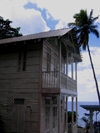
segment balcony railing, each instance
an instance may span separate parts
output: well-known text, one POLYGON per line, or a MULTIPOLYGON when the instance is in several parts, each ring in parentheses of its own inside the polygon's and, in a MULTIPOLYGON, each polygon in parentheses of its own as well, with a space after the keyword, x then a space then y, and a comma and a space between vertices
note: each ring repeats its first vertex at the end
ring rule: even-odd
POLYGON ((77 85, 76 80, 74 80, 66 75, 62 73, 61 74, 61 85, 60 87, 59 78, 59 72, 57 71, 51 71, 49 72, 46 71, 42 72, 42 88, 58 88, 71 90, 76 92, 77 90, 77 85))
POLYGON ((76 80, 75 80, 68 76, 62 73, 61 76, 61 87, 62 89, 66 89, 76 91, 77 89, 77 84, 76 80))
POLYGON ((42 72, 42 87, 45 88, 59 88, 59 72, 55 71, 49 71, 51 72, 44 71, 46 72, 42 72))

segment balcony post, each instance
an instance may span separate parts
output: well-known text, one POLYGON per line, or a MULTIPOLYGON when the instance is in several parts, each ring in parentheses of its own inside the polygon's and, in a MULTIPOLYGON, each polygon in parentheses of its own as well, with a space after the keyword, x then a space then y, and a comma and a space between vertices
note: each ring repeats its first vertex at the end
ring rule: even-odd
POLYGON ((60 58, 59 63, 59 86, 61 89, 61 44, 59 39, 59 60, 60 58))
POLYGON ((72 125, 74 121, 74 97, 72 97, 72 125))
POLYGON ((71 64, 71 73, 72 75, 71 76, 73 80, 73 61, 71 64))
POLYGON ((75 79, 77 82, 77 62, 75 62, 75 79))
POLYGON ((76 98, 76 124, 78 124, 78 104, 77 95, 76 98))
POLYGON ((66 127, 65 132, 66 133, 68 133, 68 97, 66 95, 66 124, 65 122, 66 126, 65 129, 66 127))
POLYGON ((61 133, 61 94, 59 94, 58 99, 58 133, 61 133))
POLYGON ((67 51, 66 58, 66 75, 68 75, 68 53, 67 51))
MULTIPOLYGON (((68 53, 67 51, 66 58, 66 77, 68 77, 68 53)), ((66 88, 68 88, 67 84, 68 82, 68 78, 66 78, 66 88)))

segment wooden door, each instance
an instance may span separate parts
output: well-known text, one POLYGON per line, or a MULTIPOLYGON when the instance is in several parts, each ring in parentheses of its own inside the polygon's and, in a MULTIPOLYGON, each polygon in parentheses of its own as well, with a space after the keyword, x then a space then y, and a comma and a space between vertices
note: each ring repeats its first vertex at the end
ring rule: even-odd
POLYGON ((25 123, 25 112, 24 99, 14 99, 14 103, 13 114, 13 121, 14 119, 13 124, 14 126, 13 131, 17 133, 24 133, 25 123))
POLYGON ((15 122, 16 126, 15 124, 16 128, 16 132, 19 133, 24 133, 24 130, 25 126, 24 128, 25 124, 25 113, 24 106, 22 105, 16 105, 15 110, 15 122))

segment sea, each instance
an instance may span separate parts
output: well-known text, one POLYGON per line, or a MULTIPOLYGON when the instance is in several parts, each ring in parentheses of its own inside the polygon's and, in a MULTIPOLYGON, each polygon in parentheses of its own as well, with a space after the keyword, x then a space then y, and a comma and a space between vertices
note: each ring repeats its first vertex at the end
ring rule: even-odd
MULTIPOLYGON (((84 122, 82 119, 83 116, 84 118, 86 112, 87 115, 88 113, 89 115, 89 111, 86 110, 81 107, 80 105, 97 105, 100 103, 96 102, 80 102, 79 100, 78 105, 78 126, 85 127, 85 123, 84 122)), ((68 103, 68 111, 71 111, 72 107, 71 105, 72 105, 70 101, 68 103)), ((96 112, 94 112, 93 120, 95 123, 96 119, 96 112)), ((100 121, 100 111, 99 114, 97 116, 97 121, 100 121)), ((76 106, 74 102, 74 112, 76 110, 76 106)))

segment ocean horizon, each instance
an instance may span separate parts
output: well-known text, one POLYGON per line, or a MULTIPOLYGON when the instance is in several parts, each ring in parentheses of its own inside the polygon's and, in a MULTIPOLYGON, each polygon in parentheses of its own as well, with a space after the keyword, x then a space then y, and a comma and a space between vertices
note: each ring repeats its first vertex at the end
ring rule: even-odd
MULTIPOLYGON (((78 126, 85 127, 85 124, 83 120, 82 121, 82 117, 86 116, 85 115, 85 113, 89 114, 89 111, 86 110, 79 106, 82 105, 99 105, 99 102, 95 101, 96 102, 92 101, 94 102, 90 101, 92 102, 88 101, 78 101, 78 126)), ((71 106, 71 101, 69 101, 68 104, 68 111, 71 111, 72 105, 71 106)), ((94 114, 93 120, 96 121, 96 112, 94 114)), ((98 115, 98 119, 97 120, 100 121, 100 112, 98 115)), ((74 112, 76 110, 76 106, 74 102, 74 112)))

